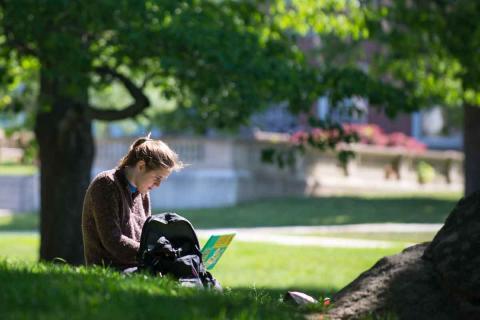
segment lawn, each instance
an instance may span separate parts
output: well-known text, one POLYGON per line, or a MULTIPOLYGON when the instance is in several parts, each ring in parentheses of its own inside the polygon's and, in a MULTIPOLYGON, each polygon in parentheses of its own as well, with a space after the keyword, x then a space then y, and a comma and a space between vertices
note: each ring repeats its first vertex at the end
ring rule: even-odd
POLYGON ((333 293, 347 284, 383 256, 397 253, 402 247, 386 249, 355 249, 289 246, 234 241, 213 271, 226 290, 224 295, 182 289, 167 281, 148 277, 123 277, 114 272, 89 268, 77 268, 39 264, 35 262, 38 256, 38 234, 31 232, 1 232, 0 237, 0 280, 2 287, 0 294, 0 319, 35 318, 47 319, 68 318, 102 318, 143 319, 166 314, 168 318, 185 319, 294 319, 307 310, 293 308, 278 301, 289 290, 301 291, 320 299, 333 293))
MULTIPOLYGON (((283 291, 289 288, 312 293, 317 295, 337 290, 344 286, 354 279, 358 274, 371 266, 381 257, 397 253, 403 249, 402 245, 386 249, 368 249, 328 248, 308 246, 304 247, 233 241, 228 249, 214 270, 214 274, 224 286, 235 288, 260 288, 277 291, 283 291)), ((1 232, 0 237, 0 259, 7 258, 11 260, 33 263, 38 259, 39 234, 28 232, 1 232)), ((202 243, 207 239, 201 239, 202 243)))
POLYGON ((33 175, 37 173, 38 173, 38 167, 33 165, 26 165, 10 163, 4 163, 0 164, 0 175, 33 175))
MULTIPOLYGON (((196 228, 248 227, 265 226, 291 226, 306 225, 304 226, 394 222, 401 223, 443 223, 445 219, 461 196, 454 193, 450 194, 422 195, 396 195, 345 197, 295 198, 287 198, 256 201, 229 207, 201 209, 185 209, 173 210, 189 219, 196 228)), ((0 230, 37 230, 39 221, 37 214, 24 214, 11 217, 0 217, 0 230)), ((154 213, 171 210, 155 209, 154 213)))
POLYGON ((33 265, 0 261, 0 281, 2 285, 0 292, 0 319, 189 319, 300 319, 302 311, 267 295, 251 290, 226 290, 224 294, 194 289, 181 288, 172 281, 142 275, 124 276, 117 272, 95 268, 60 266, 45 264, 37 264, 33 265))
MULTIPOLYGON (((45 319, 68 318, 132 318, 139 319, 157 317, 187 319, 295 319, 307 310, 290 307, 278 299, 289 289, 302 291, 317 298, 328 296, 346 285, 384 256, 400 252, 408 241, 412 243, 428 240, 434 234, 428 233, 318 233, 305 235, 392 241, 393 246, 387 249, 347 248, 327 248, 316 246, 292 246, 234 241, 223 256, 213 273, 226 289, 225 295, 181 288, 166 280, 140 276, 124 277, 112 271, 90 268, 37 264, 39 237, 37 232, 39 219, 36 213, 10 216, 0 216, 0 279, 2 286, 0 293, 0 319, 35 318, 45 319)), ((397 222, 432 223, 442 223, 458 199, 459 195, 442 195, 442 196, 335 197, 308 199, 284 199, 253 202, 227 208, 188 210, 177 211, 189 218, 197 228, 240 227, 397 222)))
POLYGON ((19 213, 21 214, 5 215, 0 215, 0 231, 27 231, 38 230, 39 226, 39 215, 36 213, 19 213))
POLYGON ((460 198, 459 194, 439 194, 426 196, 408 195, 341 197, 300 198, 287 198, 257 201, 238 205, 233 207, 186 210, 178 210, 178 213, 186 217, 198 228, 237 227, 270 226, 292 226, 303 225, 307 226, 394 222, 399 223, 443 223, 455 204, 460 198))
POLYGON ((31 262, 38 260, 39 242, 39 238, 38 233, 34 232, 0 232, 0 259, 4 258, 8 258, 22 261, 31 262))
MULTIPOLYGON (((430 241, 432 240, 436 233, 430 232, 363 232, 316 232, 300 233, 295 233, 295 236, 322 237, 329 237, 346 239, 351 239, 374 240, 383 241, 398 242, 398 245, 402 245, 406 243, 418 243, 430 241)), ((286 235, 293 235, 290 233, 283 233, 286 235)))

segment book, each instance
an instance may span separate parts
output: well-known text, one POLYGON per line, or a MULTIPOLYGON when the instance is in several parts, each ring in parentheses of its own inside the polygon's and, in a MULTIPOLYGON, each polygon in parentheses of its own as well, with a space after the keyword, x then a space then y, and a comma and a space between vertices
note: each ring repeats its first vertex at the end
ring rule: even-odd
POLYGON ((205 266, 207 270, 212 270, 218 262, 220 258, 223 254, 233 239, 235 235, 235 233, 231 234, 217 235, 212 235, 207 241, 201 250, 203 261, 205 266))

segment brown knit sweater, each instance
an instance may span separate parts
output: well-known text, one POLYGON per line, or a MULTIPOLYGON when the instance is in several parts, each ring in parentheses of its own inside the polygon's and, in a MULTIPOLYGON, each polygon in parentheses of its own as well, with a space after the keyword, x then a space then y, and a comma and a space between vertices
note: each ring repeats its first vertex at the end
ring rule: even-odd
POLYGON ((85 260, 87 265, 93 264, 107 266, 119 269, 125 269, 136 265, 136 255, 139 249, 139 243, 143 224, 150 213, 150 200, 148 194, 142 195, 137 192, 132 194, 128 185, 123 169, 114 169, 102 172, 95 177, 87 190, 84 202, 82 217, 82 228, 85 260))

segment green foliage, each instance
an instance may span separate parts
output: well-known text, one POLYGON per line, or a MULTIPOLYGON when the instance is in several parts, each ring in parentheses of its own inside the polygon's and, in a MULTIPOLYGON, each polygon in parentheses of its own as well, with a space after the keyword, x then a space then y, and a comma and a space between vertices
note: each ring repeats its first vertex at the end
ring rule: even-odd
POLYGON ((432 182, 435 177, 436 173, 434 168, 428 162, 421 160, 417 165, 417 174, 419 183, 424 184, 431 182, 432 182))
POLYGON ((351 38, 356 39, 368 37, 368 29, 366 28, 364 16, 360 5, 361 1, 351 0, 297 0, 287 1, 278 0, 274 1, 270 13, 277 20, 280 27, 287 29, 294 30, 300 34, 304 35, 311 31, 324 36, 333 35, 345 38, 351 38))
POLYGON ((287 147, 284 146, 275 148, 270 148, 262 150, 261 159, 263 162, 277 165, 281 168, 286 167, 292 168, 295 166, 297 157, 304 154, 307 149, 311 148, 322 151, 331 151, 336 152, 339 163, 342 167, 346 167, 350 159, 354 158, 355 154, 352 151, 337 147, 342 143, 347 144, 358 142, 359 138, 357 133, 351 130, 347 130, 341 125, 332 121, 319 120, 313 117, 309 117, 309 124, 312 129, 306 130, 300 130, 294 133, 290 137, 291 146, 287 147))
MULTIPOLYGON (((48 79, 63 79, 62 92, 57 93, 77 102, 84 100, 81 88, 90 87, 105 91, 112 83, 112 79, 104 76, 94 77, 94 66, 105 66, 122 71, 131 78, 148 83, 160 91, 164 99, 175 101, 178 111, 165 119, 165 123, 173 123, 172 127, 195 127, 199 129, 211 127, 237 127, 246 121, 251 113, 268 102, 288 100, 295 104, 306 105, 309 93, 302 90, 300 83, 311 77, 300 52, 287 36, 267 19, 267 15, 258 9, 256 4, 246 1, 123 1, 103 1, 99 3, 77 3, 46 1, 40 11, 33 0, 14 2, 2 0, 0 24, 3 28, 3 39, 5 51, 0 60, 8 71, 2 79, 2 83, 12 82, 13 87, 21 81, 17 71, 25 75, 31 64, 48 79)), ((5 103, 10 102, 12 98, 4 97, 5 103)), ((43 101, 47 106, 52 101, 43 101)))
MULTIPOLYGON (((3 49, 0 53, 0 67, 6 70, 1 79, 0 84, 6 84, 1 100, 3 105, 17 111, 25 107, 25 96, 34 97, 38 94, 38 83, 42 80, 46 91, 28 114, 35 115, 37 111, 48 112, 60 106, 55 101, 66 101, 60 107, 88 107, 87 101, 96 108, 118 110, 136 98, 114 83, 115 78, 108 74, 97 72, 97 67, 106 67, 120 72, 147 93, 154 107, 139 114, 134 121, 145 123, 152 122, 164 128, 178 132, 188 129, 201 133, 212 127, 231 131, 247 123, 252 113, 272 103, 288 101, 291 112, 309 114, 312 101, 326 95, 334 106, 340 105, 346 97, 366 97, 372 105, 385 108, 388 115, 393 116, 400 110, 413 110, 419 106, 417 95, 404 94, 403 88, 392 85, 361 70, 352 59, 339 58, 328 50, 328 44, 357 44, 370 36, 372 22, 368 19, 361 1, 283 1, 202 1, 188 0, 103 1, 99 3, 45 1, 40 9, 33 0, 5 0, 0 3, 0 33, 3 49), (321 45, 318 52, 304 54, 299 45, 300 37, 316 34, 327 45, 321 45), (17 98, 11 93, 20 86, 28 88, 17 98), (54 83, 53 90, 45 83, 54 83), (318 63, 310 63, 313 56, 318 63)), ((308 140, 310 147, 335 150, 336 143, 353 141, 348 134, 340 134, 338 138, 322 142, 313 138, 308 140)), ((296 151, 286 150, 275 155, 275 161, 283 166, 294 163, 296 151)), ((446 81, 442 88, 430 82, 427 88, 434 87, 440 92, 453 92, 444 88, 457 88, 459 83, 446 81)), ((460 70, 438 62, 439 69, 455 74, 460 70)), ((344 165, 353 154, 343 150, 338 156, 344 165)), ((449 99, 453 101, 459 97, 451 94, 449 99)))
MULTIPOLYGON (((6 1, 1 3, 0 34, 5 49, 0 56, 0 65, 7 70, 0 83, 12 82, 12 88, 21 83, 31 84, 37 82, 39 69, 46 79, 58 78, 64 81, 58 94, 76 102, 85 100, 83 88, 88 87, 100 93, 112 85, 113 78, 95 75, 94 67, 105 66, 121 71, 131 79, 157 89, 163 100, 173 102, 175 112, 161 112, 151 116, 163 126, 179 129, 188 127, 200 132, 211 127, 232 129, 246 123, 253 112, 272 102, 290 101, 290 109, 298 113, 309 109, 310 103, 320 95, 328 94, 334 101, 355 95, 365 96, 383 103, 400 92, 354 69, 332 68, 329 60, 316 67, 308 64, 297 43, 298 38, 312 31, 320 36, 354 40, 364 39, 369 33, 360 1, 290 1, 288 5, 283 0, 254 2, 250 1, 153 1, 103 1, 99 3, 78 3, 46 1, 40 11, 34 0, 6 1)), ((45 97, 41 104, 47 108, 52 103, 45 97)), ((9 95, 4 97, 4 104, 12 100, 9 95)))
POLYGON ((38 156, 39 148, 37 141, 33 139, 28 142, 28 144, 23 148, 24 154, 22 160, 22 164, 36 166, 38 160, 38 156))
POLYGON ((479 50, 478 34, 479 26, 473 21, 478 21, 480 14, 480 7, 477 2, 465 0, 452 2, 445 1, 429 2, 416 1, 410 2, 396 0, 391 2, 386 6, 378 6, 372 1, 367 2, 368 15, 367 22, 372 40, 379 45, 376 55, 372 61, 371 68, 373 74, 390 78, 394 82, 404 88, 407 94, 417 98, 422 105, 427 107, 437 104, 449 106, 458 106, 466 103, 476 105, 480 104, 479 84, 479 56, 473 53, 479 50))
POLYGON ((384 109, 387 115, 393 118, 400 112, 405 111, 415 111, 418 107, 418 101, 417 97, 408 95, 402 87, 398 87, 383 80, 379 77, 373 77, 369 74, 355 67, 341 66, 331 67, 325 70, 324 82, 322 84, 328 94, 331 102, 335 105, 347 97, 365 97, 371 106, 384 109))
POLYGON ((298 155, 299 148, 265 148, 267 149, 262 149, 261 154, 261 161, 265 163, 273 164, 277 165, 281 169, 286 168, 291 169, 295 166, 296 162, 296 158, 298 155))

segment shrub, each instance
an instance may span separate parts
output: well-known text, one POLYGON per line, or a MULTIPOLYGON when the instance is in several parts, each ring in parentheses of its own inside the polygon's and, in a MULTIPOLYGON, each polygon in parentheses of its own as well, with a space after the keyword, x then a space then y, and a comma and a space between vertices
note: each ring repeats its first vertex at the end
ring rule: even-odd
POLYGON ((359 142, 363 144, 391 147, 400 147, 412 152, 421 152, 425 151, 426 147, 424 144, 414 138, 407 135, 401 132, 394 132, 390 134, 386 134, 378 125, 372 124, 346 124, 344 127, 345 131, 355 133, 359 136, 359 142))
POLYGON ((425 184, 431 182, 435 178, 436 172, 435 174, 435 169, 428 163, 427 162, 422 160, 417 165, 417 174, 418 180, 420 184, 425 184))

